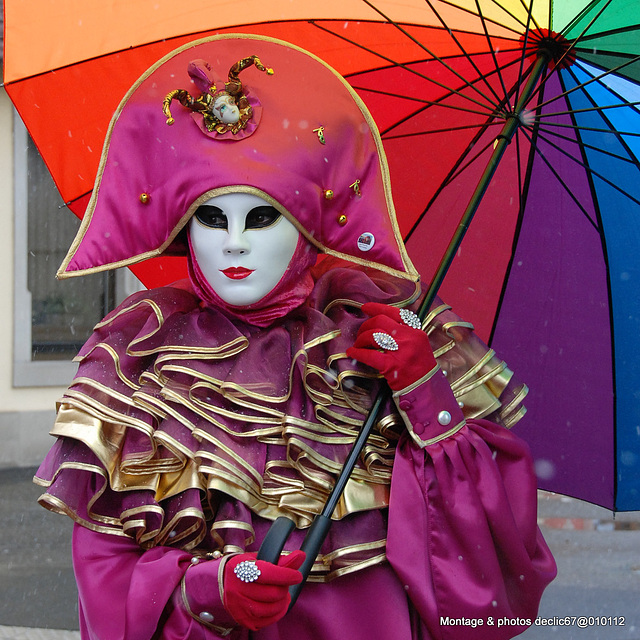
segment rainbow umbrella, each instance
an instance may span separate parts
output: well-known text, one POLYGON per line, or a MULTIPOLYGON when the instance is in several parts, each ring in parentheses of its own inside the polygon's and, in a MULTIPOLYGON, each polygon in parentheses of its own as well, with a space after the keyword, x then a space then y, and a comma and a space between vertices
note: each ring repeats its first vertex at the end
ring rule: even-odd
MULTIPOLYGON (((109 120, 130 84, 159 57, 190 40, 222 32, 256 33, 286 40, 313 52, 344 75, 367 103, 381 131, 388 157, 399 220, 411 256, 427 282, 434 282, 444 296, 530 385, 529 417, 518 430, 531 444, 542 488, 565 493, 619 510, 640 509, 640 366, 635 355, 640 326, 640 212, 639 13, 634 0, 404 0, 328 0, 322 3, 284 0, 192 3, 189 8, 164 0, 69 0, 61 4, 43 0, 5 0, 5 86, 70 208, 81 217, 90 194, 109 120), (476 216, 463 238, 468 218, 458 233, 463 212, 476 216)), ((182 274, 184 265, 163 259, 163 271, 144 262, 133 269, 150 287, 182 274)))

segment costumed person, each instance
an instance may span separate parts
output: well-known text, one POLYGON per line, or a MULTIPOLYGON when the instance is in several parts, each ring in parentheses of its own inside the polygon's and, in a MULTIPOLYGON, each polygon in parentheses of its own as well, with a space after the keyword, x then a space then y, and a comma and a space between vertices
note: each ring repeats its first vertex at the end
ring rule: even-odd
POLYGON ((73 560, 78 587, 81 637, 86 640, 219 638, 269 640, 509 638, 520 633, 535 616, 542 591, 555 574, 555 565, 536 525, 536 482, 527 446, 508 430, 523 414, 526 391, 500 359, 443 302, 435 302, 422 329, 411 312, 420 302, 419 278, 404 249, 395 220, 385 157, 378 131, 362 101, 336 72, 312 55, 287 43, 257 36, 224 35, 193 42, 164 57, 137 81, 120 104, 108 132, 92 198, 79 233, 58 274, 63 277, 125 266, 164 253, 186 253, 189 261, 189 280, 134 294, 99 323, 78 356, 79 372, 59 404, 53 435, 58 438, 35 477, 46 489, 39 502, 74 519, 73 560), (301 581, 303 533, 324 504, 377 391, 386 380, 393 391, 346 487, 307 583, 289 614, 289 587, 301 581), (255 559, 272 522, 284 514, 297 524, 277 564, 255 559))

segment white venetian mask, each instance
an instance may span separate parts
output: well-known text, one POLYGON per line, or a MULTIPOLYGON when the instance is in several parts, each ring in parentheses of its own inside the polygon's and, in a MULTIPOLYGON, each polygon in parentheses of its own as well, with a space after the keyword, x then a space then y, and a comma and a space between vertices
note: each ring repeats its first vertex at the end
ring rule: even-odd
POLYGON ((284 274, 295 252, 300 234, 294 225, 263 199, 256 195, 243 193, 233 193, 214 197, 199 207, 190 222, 189 231, 193 253, 202 273, 215 293, 227 303, 236 306, 247 306, 259 301, 272 291, 284 274))

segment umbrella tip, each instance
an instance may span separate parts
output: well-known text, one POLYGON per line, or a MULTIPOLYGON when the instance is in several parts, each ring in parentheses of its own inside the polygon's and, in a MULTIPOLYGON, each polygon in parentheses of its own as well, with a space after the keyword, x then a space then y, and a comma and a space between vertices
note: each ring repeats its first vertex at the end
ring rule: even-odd
POLYGON ((549 59, 549 68, 554 69, 556 68, 561 69, 567 68, 574 64, 576 56, 572 43, 559 33, 543 28, 526 31, 520 39, 523 45, 526 56, 538 57, 545 54, 549 59))

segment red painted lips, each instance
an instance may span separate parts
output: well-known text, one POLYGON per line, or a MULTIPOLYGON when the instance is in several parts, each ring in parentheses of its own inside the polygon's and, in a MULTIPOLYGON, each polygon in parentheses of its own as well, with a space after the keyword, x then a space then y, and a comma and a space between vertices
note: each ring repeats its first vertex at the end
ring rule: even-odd
POLYGON ((238 280, 243 279, 249 276, 254 270, 247 269, 243 267, 230 267, 226 269, 221 271, 225 276, 231 279, 238 280))

